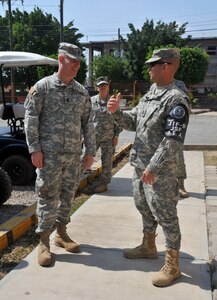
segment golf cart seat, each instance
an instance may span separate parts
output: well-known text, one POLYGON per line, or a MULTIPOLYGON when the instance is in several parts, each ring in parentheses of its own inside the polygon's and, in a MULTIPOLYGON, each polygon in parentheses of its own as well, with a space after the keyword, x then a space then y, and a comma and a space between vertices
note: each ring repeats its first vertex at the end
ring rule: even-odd
POLYGON ((12 105, 14 104, 8 103, 4 105, 1 105, 0 112, 0 116, 3 120, 7 120, 15 117, 14 116, 12 105))
POLYGON ((0 110, 0 118, 4 119, 2 120, 7 120, 7 122, 10 127, 11 133, 15 134, 16 133, 23 131, 24 121, 25 113, 25 109, 23 104, 17 103, 18 104, 11 103, 7 103, 3 105, 1 105, 0 110))

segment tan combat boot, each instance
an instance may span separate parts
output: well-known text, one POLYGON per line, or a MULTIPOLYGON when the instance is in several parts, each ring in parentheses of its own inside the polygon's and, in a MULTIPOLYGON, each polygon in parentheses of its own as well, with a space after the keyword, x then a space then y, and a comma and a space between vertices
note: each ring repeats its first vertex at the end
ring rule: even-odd
POLYGON ((107 184, 100 184, 99 186, 95 188, 94 192, 97 193, 101 193, 107 191, 108 187, 107 189, 107 184))
POLYGON ((55 237, 55 245, 61 247, 65 248, 65 250, 70 252, 75 253, 80 251, 80 245, 75 242, 72 240, 70 238, 67 234, 66 231, 66 224, 56 223, 57 229, 55 237))
POLYGON ((134 259, 139 258, 147 258, 154 259, 158 258, 158 255, 155 243, 155 237, 156 235, 154 231, 154 233, 150 233, 146 232, 145 231, 142 244, 134 248, 128 248, 123 250, 123 253, 126 258, 130 258, 134 259))
POLYGON ((166 250, 165 263, 161 270, 155 274, 152 280, 153 285, 161 287, 164 286, 168 286, 171 282, 180 277, 181 277, 181 272, 179 266, 179 250, 168 249, 166 250))
POLYGON ((179 196, 182 198, 188 198, 189 196, 188 192, 185 190, 184 183, 184 179, 178 179, 179 192, 179 196))
POLYGON ((50 250, 49 239, 51 232, 50 230, 46 230, 46 231, 40 233, 40 242, 38 248, 38 264, 43 267, 48 266, 50 265, 52 261, 51 254, 50 250))

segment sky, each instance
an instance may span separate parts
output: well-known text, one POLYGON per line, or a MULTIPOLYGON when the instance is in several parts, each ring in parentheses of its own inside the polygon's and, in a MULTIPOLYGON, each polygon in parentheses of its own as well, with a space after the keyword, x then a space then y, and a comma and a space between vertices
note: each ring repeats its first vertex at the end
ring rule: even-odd
MULTIPOLYGON (((64 0, 63 5, 63 13, 64 25, 67 25, 70 21, 74 21, 74 27, 78 28, 80 33, 85 36, 79 42, 102 41, 118 40, 118 29, 124 38, 130 32, 128 24, 132 23, 136 29, 140 30, 146 20, 153 20, 155 24, 159 21, 166 23, 175 21, 180 25, 188 22, 185 36, 190 35, 194 38, 201 37, 217 37, 217 0, 125 0, 109 0, 105 1, 95 0, 64 0)), ((60 0, 24 0, 23 6, 20 0, 11 0, 13 10, 17 8, 21 11, 25 11, 30 12, 37 6, 41 8, 44 13, 50 13, 60 21, 60 0)), ((0 5, 0 15, 4 16, 7 9, 7 5, 0 5)))

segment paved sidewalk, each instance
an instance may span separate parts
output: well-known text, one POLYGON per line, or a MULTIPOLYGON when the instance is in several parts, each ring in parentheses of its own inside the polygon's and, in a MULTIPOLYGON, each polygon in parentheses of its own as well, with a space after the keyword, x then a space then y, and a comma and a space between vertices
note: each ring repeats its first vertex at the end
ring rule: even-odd
POLYGON ((130 260, 123 257, 122 248, 138 245, 142 238, 142 223, 141 218, 133 203, 131 184, 132 172, 132 167, 128 164, 115 175, 106 193, 94 195, 74 214, 68 227, 70 235, 81 244, 81 253, 75 254, 67 253, 61 248, 54 246, 52 241, 51 250, 54 254, 55 262, 50 268, 39 267, 36 260, 37 248, 0 282, 0 300, 7 300, 15 299, 20 300, 26 299, 37 300, 55 300, 60 299, 69 300, 108 300, 141 300, 147 299, 152 300, 212 300, 208 262, 208 247, 205 202, 204 172, 202 152, 185 152, 188 177, 186 184, 187 189, 190 193, 190 198, 179 201, 178 210, 182 235, 182 246, 180 254, 180 264, 183 276, 170 286, 163 288, 154 287, 151 283, 151 278, 154 272, 160 269, 164 261, 164 238, 161 228, 158 228, 157 245, 160 256, 157 260, 140 259, 130 260))

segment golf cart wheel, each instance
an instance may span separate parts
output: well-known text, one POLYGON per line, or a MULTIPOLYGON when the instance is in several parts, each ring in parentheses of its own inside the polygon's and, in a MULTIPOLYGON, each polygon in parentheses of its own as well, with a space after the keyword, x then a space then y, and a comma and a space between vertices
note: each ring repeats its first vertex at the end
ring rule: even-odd
POLYGON ((12 183, 10 178, 6 172, 2 169, 0 167, 0 192, 1 190, 0 197, 0 205, 7 201, 10 198, 12 190, 12 183))
POLYGON ((35 171, 34 167, 29 159, 23 156, 19 155, 14 155, 9 157, 3 162, 2 167, 8 174, 10 177, 13 185, 26 185, 30 183, 33 179, 35 172, 35 171))

